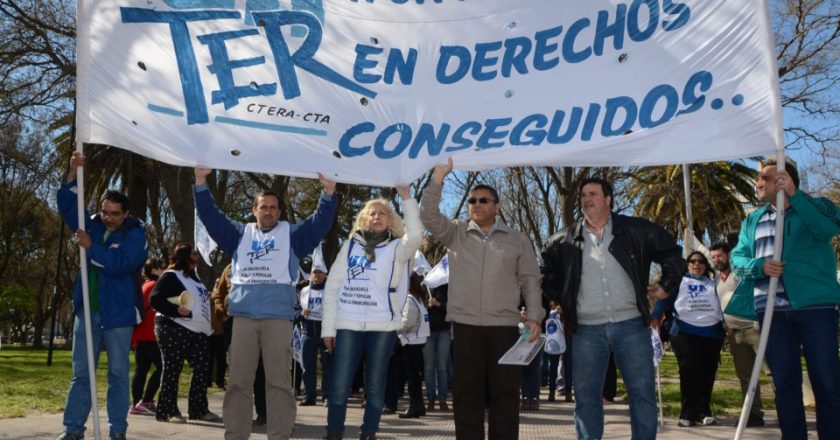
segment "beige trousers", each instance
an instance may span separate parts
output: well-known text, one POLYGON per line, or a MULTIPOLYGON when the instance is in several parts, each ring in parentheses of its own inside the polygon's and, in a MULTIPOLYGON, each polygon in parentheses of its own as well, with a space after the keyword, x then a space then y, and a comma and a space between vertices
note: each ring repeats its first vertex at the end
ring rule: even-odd
POLYGON ((223 417, 225 428, 225 440, 245 440, 249 438, 252 426, 253 404, 253 385, 260 353, 262 353, 266 379, 267 439, 272 440, 290 439, 293 430, 297 408, 290 381, 290 358, 292 331, 292 322, 287 320, 273 319, 256 320, 237 315, 234 319, 229 356, 230 380, 225 394, 223 406, 223 417))

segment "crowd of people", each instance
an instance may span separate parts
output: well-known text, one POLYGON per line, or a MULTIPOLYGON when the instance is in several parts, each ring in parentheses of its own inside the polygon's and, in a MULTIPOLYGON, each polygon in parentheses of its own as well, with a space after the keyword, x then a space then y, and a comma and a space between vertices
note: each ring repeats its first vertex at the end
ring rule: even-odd
MULTIPOLYGON (((253 222, 241 223, 222 213, 206 186, 210 169, 195 168, 196 213, 212 238, 232 261, 210 290, 197 277, 198 255, 192 243, 178 243, 166 263, 149 257, 142 222, 130 214, 128 197, 108 190, 99 201, 100 212, 79 225, 77 219, 76 171, 86 159, 74 152, 65 184, 58 190, 58 208, 87 256, 88 271, 77 279, 74 298, 73 372, 59 440, 82 440, 91 403, 81 282, 87 280, 94 360, 104 348, 108 355, 107 412, 111 440, 125 440, 129 414, 154 416, 160 423, 187 423, 187 419, 223 423, 225 440, 247 440, 254 424, 265 425, 269 440, 291 438, 298 406, 326 406, 326 439, 343 439, 349 398, 363 388, 364 413, 359 439, 375 439, 385 414, 409 419, 452 409, 457 439, 518 439, 520 411, 539 411, 543 386, 548 388, 547 400, 573 402, 577 438, 598 439, 604 435, 604 405, 615 398, 616 368, 627 391, 632 439, 656 439, 658 417, 651 331, 668 339, 678 361, 681 405, 678 426, 686 428, 718 423, 710 405, 722 347, 729 346, 743 393, 747 391, 763 316, 767 311, 771 276, 779 279, 766 358, 773 381, 779 424, 783 439, 807 438, 799 354, 804 356, 816 400, 817 433, 821 439, 840 439, 840 427, 830 419, 840 413, 840 361, 837 336, 840 293, 831 238, 840 232, 840 212, 830 201, 801 192, 795 166, 777 170, 774 161, 762 163, 755 189, 764 205, 746 217, 734 248, 724 242, 690 252, 685 260, 673 235, 651 221, 615 213, 612 183, 597 177, 586 178, 579 187, 580 219, 548 239, 539 260, 529 237, 500 220, 500 195, 491 185, 475 185, 466 196, 469 218, 452 220, 439 211, 444 181, 453 168, 452 160, 435 167, 420 204, 400 185, 401 217, 390 200, 376 198, 364 204, 331 264, 313 258, 308 280, 300 281, 299 268, 330 230, 337 210, 336 183, 321 174, 322 192, 314 213, 296 225, 281 220, 280 195, 263 191, 253 200, 253 222), (429 289, 412 265, 425 230, 448 250, 449 284, 429 289), (526 366, 502 364, 498 360, 519 340, 544 343, 543 350, 526 366), (785 209, 783 259, 773 260, 776 209, 785 209), (185 418, 178 407, 178 387, 185 360, 192 371, 185 418), (207 389, 214 383, 225 391, 221 415, 208 409, 207 389), (302 375, 293 370, 292 343, 300 333, 302 375), (136 369, 129 389, 129 352, 134 348, 136 369), (775 192, 784 191, 785 207, 776 207, 775 192), (651 264, 661 267, 661 276, 651 280, 651 264), (409 401, 402 412, 397 407, 401 394, 409 401)), ((755 398, 747 426, 764 426, 761 398, 755 398)))

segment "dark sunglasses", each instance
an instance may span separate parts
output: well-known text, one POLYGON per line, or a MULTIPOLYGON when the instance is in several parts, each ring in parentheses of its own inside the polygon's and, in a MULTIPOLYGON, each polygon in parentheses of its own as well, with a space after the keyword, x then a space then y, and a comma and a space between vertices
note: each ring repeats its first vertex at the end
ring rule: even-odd
POLYGON ((471 197, 467 199, 468 204, 472 204, 481 203, 479 204, 495 203, 495 199, 490 198, 486 197, 477 198, 475 197, 471 197))
POLYGON ((689 258, 688 263, 699 264, 705 264, 705 261, 701 259, 690 259, 689 258))

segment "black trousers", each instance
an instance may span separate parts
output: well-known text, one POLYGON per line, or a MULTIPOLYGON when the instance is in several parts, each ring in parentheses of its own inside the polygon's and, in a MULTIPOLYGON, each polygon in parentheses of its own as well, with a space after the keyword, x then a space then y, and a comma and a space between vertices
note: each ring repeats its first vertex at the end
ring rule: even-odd
POLYGON ((675 336, 671 336, 671 346, 678 361, 680 380, 681 408, 680 418, 692 421, 699 421, 703 418, 711 415, 710 402, 717 369, 718 367, 723 340, 719 339, 699 336, 681 332, 675 336))
POLYGON ((206 390, 210 374, 210 365, 208 336, 201 333, 194 332, 164 317, 158 316, 155 320, 155 332, 161 351, 163 363, 163 370, 156 416, 157 420, 166 420, 172 416, 181 414, 177 404, 179 379, 185 360, 189 363, 192 373, 188 401, 188 416, 194 419, 205 415, 209 410, 206 390))
POLYGON ((489 439, 518 439, 519 414, 520 366, 498 365, 499 358, 512 346, 519 336, 516 326, 474 326, 455 323, 453 327, 457 347, 454 352, 454 414, 456 430, 456 438, 460 440, 484 440, 484 432, 485 407, 489 404, 488 424, 489 439), (489 386, 490 403, 485 402, 485 384, 489 386))
POLYGON ((425 344, 407 345, 403 346, 403 358, 404 366, 408 381, 408 388, 409 398, 411 402, 423 401, 422 387, 424 366, 423 351, 425 344))
MULTIPOLYGON (((227 368, 227 362, 226 360, 228 345, 225 340, 225 335, 222 334, 218 335, 213 335, 209 336, 209 343, 211 359, 212 379, 218 387, 223 388, 225 385, 225 375, 227 368)), ((208 387, 212 384, 208 381, 208 387)))
POLYGON ((155 400, 155 396, 160 386, 160 379, 163 368, 161 354, 157 341, 150 341, 138 340, 135 352, 135 371, 132 380, 132 400, 134 405, 141 401, 151 402, 155 400), (145 380, 153 364, 156 370, 145 380))

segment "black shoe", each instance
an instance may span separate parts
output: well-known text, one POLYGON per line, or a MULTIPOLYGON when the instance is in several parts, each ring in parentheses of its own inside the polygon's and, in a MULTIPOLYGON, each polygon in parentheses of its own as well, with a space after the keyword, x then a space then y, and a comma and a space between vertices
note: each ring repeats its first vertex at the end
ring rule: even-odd
POLYGON ((336 431, 334 432, 327 432, 327 434, 325 438, 327 440, 342 440, 343 438, 343 432, 341 431, 336 431))
POLYGON ((360 435, 359 439, 362 440, 375 440, 376 438, 376 433, 374 432, 367 432, 369 433, 362 432, 360 435))
POLYGON ((255 426, 265 426, 267 423, 266 417, 258 415, 257 418, 251 423, 255 426))
POLYGON ((110 433, 109 437, 110 439, 111 440, 126 440, 126 433, 110 433))
POLYGON ((316 400, 314 399, 305 399, 299 403, 299 406, 315 406, 316 404, 316 400))
POLYGON ((58 440, 84 440, 84 435, 82 434, 76 434, 65 431, 64 431, 55 439, 58 440))
POLYGON ((408 409, 406 409, 404 413, 399 414, 398 418, 417 418, 421 417, 423 408, 418 408, 417 404, 411 404, 408 409))
POLYGON ((746 425, 748 427, 761 427, 765 426, 765 422, 763 418, 763 417, 752 414, 750 414, 746 425))

